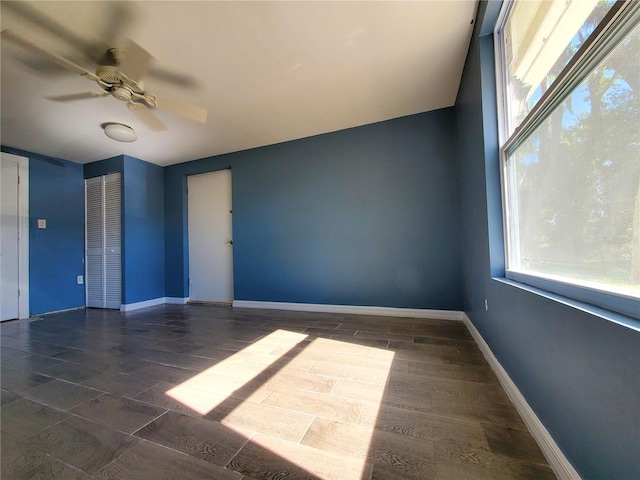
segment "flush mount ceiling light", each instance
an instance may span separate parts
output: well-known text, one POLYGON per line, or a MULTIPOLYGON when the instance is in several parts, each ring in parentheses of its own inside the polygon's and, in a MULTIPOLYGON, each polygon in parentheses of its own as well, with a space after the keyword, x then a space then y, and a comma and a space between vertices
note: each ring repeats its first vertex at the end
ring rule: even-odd
POLYGON ((126 125, 118 123, 110 123, 102 125, 106 136, 116 141, 123 142, 132 142, 137 139, 137 135, 134 130, 130 127, 126 125))

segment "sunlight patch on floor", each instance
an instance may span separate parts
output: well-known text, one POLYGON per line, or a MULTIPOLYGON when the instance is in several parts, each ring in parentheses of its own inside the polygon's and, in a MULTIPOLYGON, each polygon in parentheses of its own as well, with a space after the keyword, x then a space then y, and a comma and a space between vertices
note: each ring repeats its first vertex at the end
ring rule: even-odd
POLYGON ((235 392, 240 389, 262 372, 276 362, 284 355, 264 355, 265 350, 285 347, 283 353, 294 347, 307 338, 307 335, 281 330, 277 330, 257 341, 240 351, 223 360, 166 392, 167 395, 189 407, 200 414, 205 415, 219 405, 235 392))
POLYGON ((221 421, 223 425, 247 437, 255 447, 271 452, 274 458, 268 462, 286 469, 288 464, 301 469, 318 479, 360 480, 370 474, 371 465, 367 460, 371 450, 375 424, 383 400, 386 384, 394 358, 394 351, 319 337, 306 343, 307 335, 283 330, 277 330, 165 393, 204 416, 233 397, 232 408, 221 421), (309 391, 302 387, 294 391, 288 383, 297 375, 324 379, 331 378, 337 381, 330 392, 309 391), (282 431, 262 429, 255 422, 265 405, 284 416, 275 423, 290 425, 282 431), (332 418, 332 408, 340 409, 341 402, 357 402, 364 406, 357 417, 346 421, 332 418), (296 404, 274 404, 274 398, 282 400, 287 390, 309 396, 296 404), (364 367, 359 365, 373 365, 370 383, 357 378, 353 372, 364 367), (313 368, 304 369, 305 365, 313 366, 317 360, 329 367, 330 374, 314 374, 313 368), (271 376, 258 376, 288 354, 287 358, 271 376), (301 416, 309 419, 301 427, 300 432, 293 436, 291 427, 301 416))

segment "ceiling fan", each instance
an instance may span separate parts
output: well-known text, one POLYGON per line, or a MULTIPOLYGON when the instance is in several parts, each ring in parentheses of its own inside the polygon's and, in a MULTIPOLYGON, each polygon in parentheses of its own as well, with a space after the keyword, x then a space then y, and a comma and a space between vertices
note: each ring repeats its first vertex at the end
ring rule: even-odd
POLYGON ((65 68, 97 83, 103 91, 99 92, 88 92, 52 97, 47 97, 51 100, 64 102, 90 98, 112 96, 121 101, 126 102, 129 109, 144 123, 151 129, 155 131, 161 131, 166 130, 166 126, 153 114, 152 110, 163 110, 202 123, 206 123, 207 111, 203 108, 164 98, 161 98, 145 89, 142 78, 147 72, 153 60, 153 56, 130 39, 123 49, 111 48, 104 54, 100 63, 93 72, 55 53, 49 51, 25 39, 9 30, 1 32, 1 38, 34 52, 65 68))

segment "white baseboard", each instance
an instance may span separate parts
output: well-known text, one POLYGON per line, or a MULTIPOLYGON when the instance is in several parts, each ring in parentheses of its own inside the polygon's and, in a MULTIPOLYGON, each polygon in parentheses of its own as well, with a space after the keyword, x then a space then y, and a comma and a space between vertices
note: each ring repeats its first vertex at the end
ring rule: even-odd
POLYGON ((75 307, 54 311, 37 314, 34 315, 26 318, 36 319, 43 316, 48 315, 67 312, 83 309, 87 308, 83 305, 84 306, 75 307))
POLYGON ((129 311, 165 304, 177 304, 181 305, 185 304, 189 302, 189 298, 173 297, 161 297, 149 300, 130 304, 122 304, 119 310, 124 312, 129 311))
POLYGON ((270 302, 234 300, 232 307, 241 308, 271 309, 329 313, 337 313, 358 314, 384 316, 436 319, 453 320, 461 321, 465 317, 464 312, 449 310, 435 310, 369 306, 333 305, 298 303, 270 302))
POLYGON ((520 391, 495 356, 488 345, 467 316, 463 314, 464 322, 505 391, 542 451, 550 466, 559 480, 581 480, 580 476, 563 453, 520 391))
POLYGON ((190 301, 189 297, 181 298, 183 297, 165 297, 164 302, 164 303, 169 304, 176 304, 181 305, 186 304, 190 301))
POLYGON ((161 297, 153 299, 129 304, 121 304, 120 311, 126 312, 143 308, 160 305, 167 303, 165 297, 161 297))

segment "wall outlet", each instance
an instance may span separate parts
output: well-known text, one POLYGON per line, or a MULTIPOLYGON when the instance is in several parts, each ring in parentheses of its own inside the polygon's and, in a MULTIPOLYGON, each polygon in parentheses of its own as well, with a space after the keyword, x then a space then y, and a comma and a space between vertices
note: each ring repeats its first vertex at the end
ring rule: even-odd
POLYGON ((484 302, 485 311, 488 311, 489 310, 488 299, 486 299, 485 297, 484 302))
POLYGON ((83 275, 78 275, 77 278, 77 284, 82 285, 84 283, 83 280, 83 275))
POLYGON ((46 229, 46 219, 38 219, 37 221, 37 225, 39 229, 46 229))

